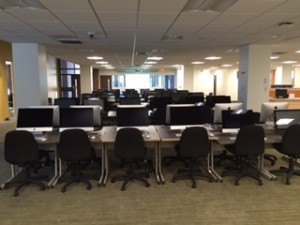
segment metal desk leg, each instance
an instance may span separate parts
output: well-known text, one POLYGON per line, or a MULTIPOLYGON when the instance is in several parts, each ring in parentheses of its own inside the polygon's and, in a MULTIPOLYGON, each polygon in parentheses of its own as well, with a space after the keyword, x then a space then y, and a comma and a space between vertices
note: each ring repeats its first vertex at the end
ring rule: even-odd
POLYGON ((268 171, 264 168, 264 155, 263 153, 260 157, 259 155, 258 162, 258 168, 261 174, 267 178, 268 179, 272 181, 275 180, 273 181, 277 180, 277 179, 276 175, 273 174, 268 171))
POLYGON ((156 173, 156 177, 159 184, 164 184, 165 182, 165 180, 161 170, 161 146, 160 142, 157 142, 156 147, 156 171, 157 169, 156 173))
POLYGON ((11 165, 11 177, 4 182, 0 187, 1 190, 4 190, 6 185, 14 179, 22 170, 20 169, 21 170, 17 173, 16 174, 15 167, 14 165, 11 165))
POLYGON ((54 187, 56 183, 56 181, 58 178, 59 174, 58 161, 58 157, 57 150, 55 150, 54 153, 54 175, 52 179, 51 179, 47 185, 49 187, 54 187))
POLYGON ((106 185, 102 182, 104 182, 106 171, 106 166, 105 168, 106 162, 106 156, 105 152, 106 152, 105 148, 105 144, 103 143, 102 143, 101 158, 102 156, 101 161, 101 174, 98 184, 99 186, 106 185))
POLYGON ((207 161, 210 163, 209 168, 214 177, 218 180, 216 181, 222 182, 223 180, 223 179, 214 169, 214 155, 213 142, 211 142, 211 150, 209 155, 210 159, 210 160, 207 161))
POLYGON ((104 162, 105 160, 105 175, 102 183, 104 187, 106 185, 108 178, 109 165, 108 154, 108 148, 105 144, 104 152, 105 158, 104 162))

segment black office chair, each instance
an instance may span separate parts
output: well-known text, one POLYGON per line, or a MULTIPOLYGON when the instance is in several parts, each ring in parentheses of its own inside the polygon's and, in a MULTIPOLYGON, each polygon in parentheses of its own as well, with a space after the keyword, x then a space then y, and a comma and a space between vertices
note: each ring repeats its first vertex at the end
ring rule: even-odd
MULTIPOLYGON (((212 124, 213 122, 213 114, 211 108, 210 108, 206 106, 199 106, 199 120, 200 124, 212 124)), ((169 166, 176 161, 181 162, 187 167, 188 167, 188 163, 187 162, 180 154, 178 150, 178 149, 175 148, 176 154, 175 156, 165 156, 163 159, 165 166, 169 166)))
POLYGON ((233 154, 234 154, 237 160, 238 164, 238 169, 237 167, 235 171, 231 168, 230 170, 225 170, 222 174, 223 177, 227 176, 232 175, 236 177, 235 181, 235 185, 239 185, 240 178, 247 176, 257 180, 259 185, 264 185, 260 177, 260 173, 257 168, 253 168, 251 164, 257 162, 258 157, 264 153, 264 149, 265 145, 264 140, 264 131, 262 126, 250 125, 246 126, 242 127, 237 135, 236 139, 234 144, 230 145, 225 145, 225 148, 233 154))
POLYGON ((300 171, 298 170, 294 170, 294 167, 296 162, 299 157, 300 159, 300 140, 299 136, 300 132, 300 124, 294 124, 287 128, 287 129, 282 138, 282 142, 273 144, 273 147, 279 152, 288 157, 289 164, 288 168, 284 167, 281 167, 277 170, 272 170, 269 172, 274 173, 287 173, 286 180, 286 184, 289 185, 291 184, 291 179, 292 175, 296 175, 300 176, 300 171))
POLYGON ((63 131, 60 136, 60 140, 58 146, 58 154, 61 160, 66 161, 64 162, 70 163, 70 167, 73 167, 73 171, 71 179, 62 187, 61 191, 64 192, 67 190, 67 187, 74 183, 81 182, 85 183, 87 186, 87 190, 92 190, 92 185, 88 179, 82 176, 82 167, 83 169, 82 163, 86 163, 88 161, 95 159, 95 155, 94 150, 91 145, 88 135, 84 130, 80 129, 69 129, 63 131))
POLYGON ((207 167, 207 157, 209 153, 210 149, 210 141, 208 137, 208 134, 205 128, 201 127, 191 127, 185 129, 182 134, 180 139, 180 143, 175 147, 178 153, 187 161, 188 165, 188 169, 186 170, 179 169, 177 174, 173 177, 172 182, 176 182, 177 180, 184 179, 192 179, 192 188, 196 188, 196 177, 204 177, 209 179, 209 183, 214 181, 214 177, 208 172, 207 168, 205 173, 195 167, 200 163, 202 164, 203 168, 207 167), (199 161, 200 158, 203 161, 199 161))
POLYGON ((36 177, 31 176, 31 170, 35 165, 39 164, 39 160, 40 160, 42 156, 39 151, 38 144, 33 135, 33 134, 28 131, 15 130, 13 131, 9 131, 5 136, 4 150, 5 152, 5 160, 9 163, 24 168, 25 172, 25 177, 23 181, 15 188, 14 196, 19 196, 19 190, 26 185, 33 184, 39 185, 41 190, 45 190, 46 188, 45 184, 39 180, 43 179, 47 179, 49 176, 34 176, 36 177))
POLYGON ((137 173, 135 169, 136 162, 145 159, 147 150, 144 144, 144 140, 141 131, 136 128, 123 128, 118 131, 116 136, 115 143, 115 148, 114 150, 117 157, 128 162, 127 164, 129 168, 124 175, 119 175, 111 177, 111 182, 113 183, 116 181, 124 181, 121 188, 122 191, 125 191, 127 183, 134 180, 138 180, 144 183, 146 187, 150 187, 150 185, 146 178, 150 176, 147 172, 137 173))

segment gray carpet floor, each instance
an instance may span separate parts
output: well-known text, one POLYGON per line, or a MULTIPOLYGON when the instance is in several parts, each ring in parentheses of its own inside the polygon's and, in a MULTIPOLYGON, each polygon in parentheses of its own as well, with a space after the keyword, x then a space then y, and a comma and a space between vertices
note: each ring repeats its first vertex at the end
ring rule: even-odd
MULTIPOLYGON (((264 186, 258 186, 256 181, 249 178, 242 179, 239 186, 234 186, 232 177, 226 177, 222 183, 211 183, 203 179, 198 180, 198 189, 192 189, 190 180, 183 180, 172 184, 171 179, 180 164, 175 164, 170 167, 164 167, 163 172, 167 181, 165 185, 158 185, 152 173, 149 179, 152 187, 146 188, 139 182, 130 183, 126 192, 120 191, 121 182, 109 183, 104 187, 97 187, 97 181, 92 181, 93 189, 88 191, 83 184, 72 185, 66 193, 61 193, 60 189, 63 184, 59 184, 53 188, 41 192, 38 187, 31 185, 21 190, 19 198, 13 196, 14 187, 10 187, 0 192, 0 225, 53 225, 57 224, 62 225, 91 225, 95 224, 115 225, 119 224, 126 225, 140 224, 145 225, 163 224, 168 225, 190 225, 194 224, 207 225, 287 225, 300 225, 299 211, 300 205, 300 177, 292 177, 292 185, 285 185, 285 175, 279 175, 277 181, 269 181, 263 178, 264 186)), ((3 150, 3 144, 0 144, 0 183, 4 182, 10 175, 10 166, 4 161, 3 150)), ((279 158, 275 166, 271 167, 266 161, 267 168, 275 168, 287 164, 278 154, 279 158)), ((110 174, 114 174, 120 172, 114 166, 110 174)), ((218 166, 217 170, 221 172, 224 168, 218 166)), ((274 149, 267 149, 267 151, 275 153, 274 149)), ((45 172, 41 169, 40 173, 45 172)))

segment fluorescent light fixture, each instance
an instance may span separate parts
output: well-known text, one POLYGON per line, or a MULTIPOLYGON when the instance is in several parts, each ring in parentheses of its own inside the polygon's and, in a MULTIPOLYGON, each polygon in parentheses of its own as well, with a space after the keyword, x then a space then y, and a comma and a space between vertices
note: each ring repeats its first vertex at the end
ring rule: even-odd
POLYGON ((12 65, 12 62, 10 61, 5 61, 5 65, 12 65))
POLYGON ((154 60, 158 61, 162 59, 163 59, 163 57, 153 56, 152 57, 148 57, 147 60, 154 60))
POLYGON ((207 60, 218 60, 222 58, 223 57, 215 56, 211 56, 204 58, 207 60))
POLYGON ((148 64, 152 65, 153 64, 157 64, 157 62, 153 61, 147 61, 143 64, 148 64))
POLYGON ((204 64, 204 62, 200 61, 195 61, 190 64, 199 65, 204 64))
POLYGON ((238 1, 239 0, 189 0, 185 6, 184 11, 201 12, 201 11, 208 12, 223 12, 225 11, 238 1))
POLYGON ((222 64, 224 65, 220 65, 223 67, 232 67, 232 64, 222 64))
POLYGON ((109 63, 105 61, 104 61, 98 61, 94 63, 98 64, 102 64, 100 65, 107 64, 109 63))
POLYGON ((293 64, 298 63, 298 61, 288 60, 289 61, 284 61, 281 63, 286 64, 293 64))
POLYGON ((298 51, 295 51, 295 53, 300 53, 300 50, 296 50, 298 51))
POLYGON ((101 60, 104 58, 100 56, 88 56, 87 59, 92 60, 101 60))
POLYGON ((270 58, 271 60, 276 59, 280 58, 278 57, 280 56, 271 56, 270 58))
POLYGON ((36 0, 1 0, 0 3, 0 8, 3 9, 8 9, 6 10, 15 9, 20 9, 37 10, 46 10, 45 6, 43 4, 36 0))

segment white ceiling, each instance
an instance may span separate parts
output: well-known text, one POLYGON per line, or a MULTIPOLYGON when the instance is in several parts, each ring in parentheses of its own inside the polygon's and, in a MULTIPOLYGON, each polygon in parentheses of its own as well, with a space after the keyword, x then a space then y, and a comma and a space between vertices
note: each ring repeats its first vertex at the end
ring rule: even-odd
POLYGON ((44 46, 51 55, 81 64, 95 64, 85 57, 92 55, 99 55, 117 69, 141 65, 146 61, 147 56, 161 56, 165 58, 157 63, 158 68, 166 68, 175 64, 190 65, 192 61, 202 61, 206 63, 201 67, 221 66, 223 64, 235 64, 239 61, 238 50, 241 46, 251 44, 266 44, 272 46, 272 53, 285 53, 277 55, 281 58, 272 61, 273 65, 281 64, 283 60, 296 60, 300 63, 300 55, 294 52, 300 49, 300 0, 240 0, 224 12, 188 12, 182 10, 189 0, 38 0, 0 0, 0 7, 3 2, 40 2, 47 10, 19 9, 0 9, 0 39, 10 42, 39 43, 44 46), (79 39, 83 44, 63 44, 56 40, 61 37, 79 39), (223 60, 213 61, 203 60, 209 55, 221 56, 223 60), (281 22, 294 22, 293 26, 289 28, 282 28, 277 25, 281 22), (168 35, 182 36, 182 40, 163 40, 168 35), (87 32, 95 32, 95 39, 90 38, 87 32))

